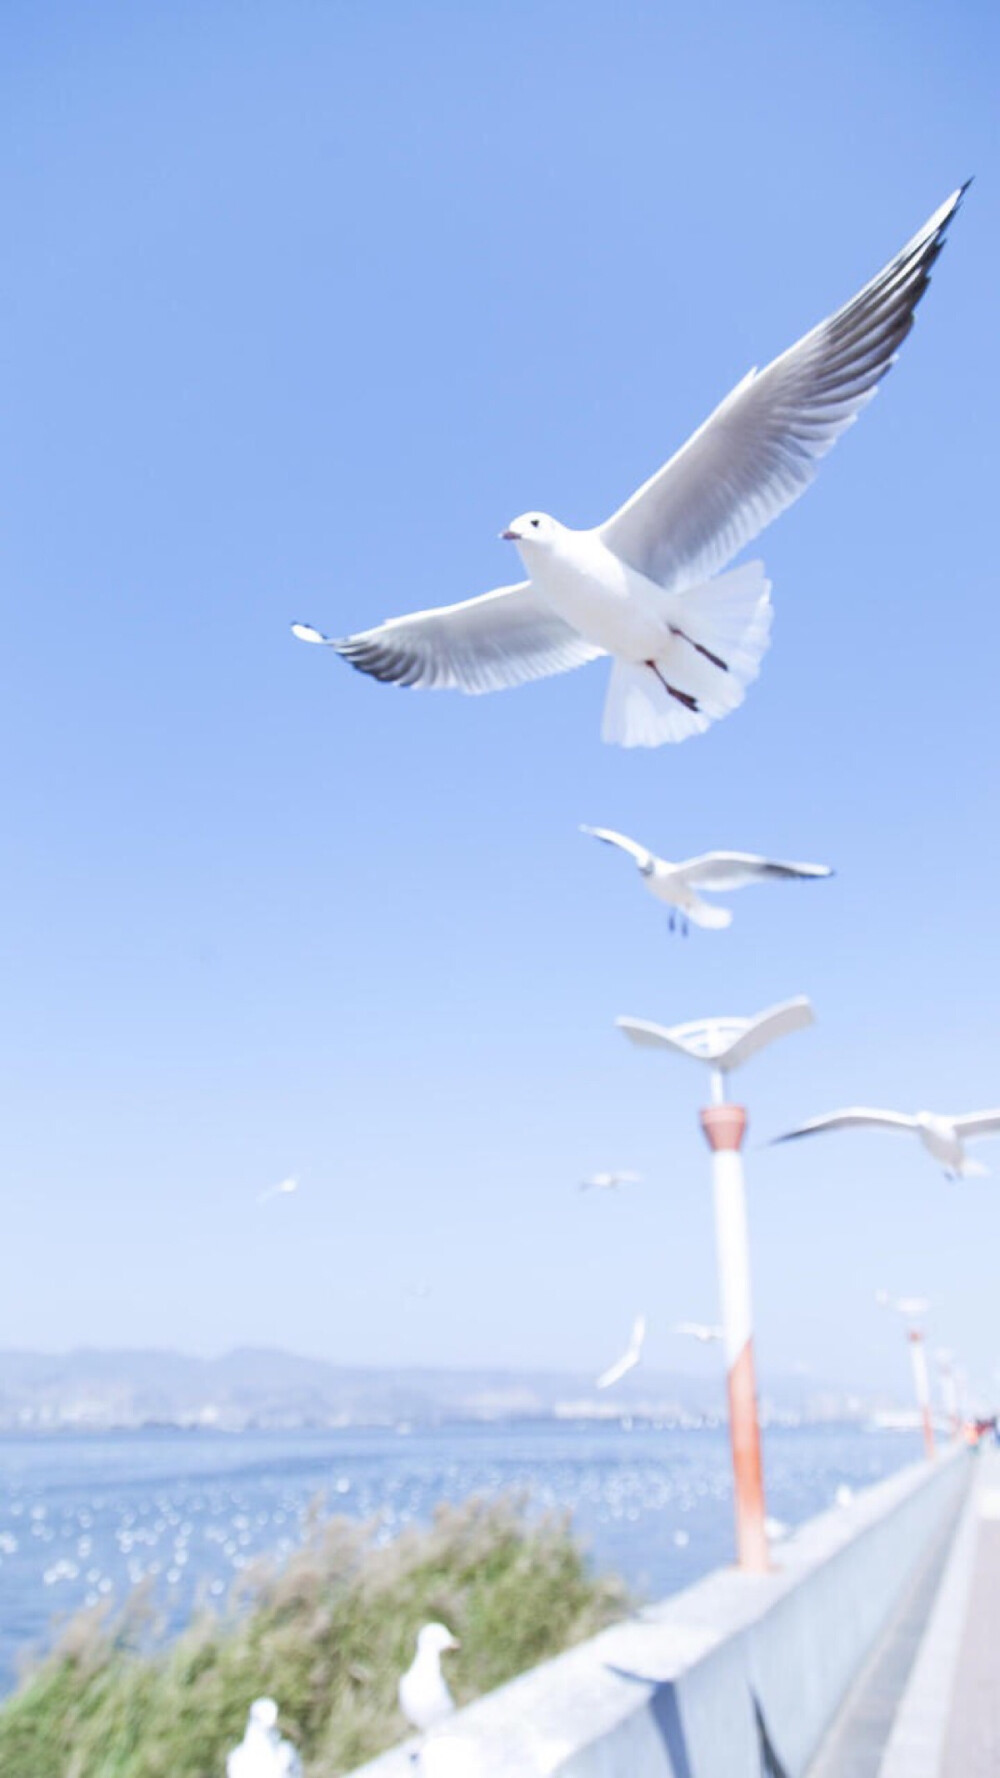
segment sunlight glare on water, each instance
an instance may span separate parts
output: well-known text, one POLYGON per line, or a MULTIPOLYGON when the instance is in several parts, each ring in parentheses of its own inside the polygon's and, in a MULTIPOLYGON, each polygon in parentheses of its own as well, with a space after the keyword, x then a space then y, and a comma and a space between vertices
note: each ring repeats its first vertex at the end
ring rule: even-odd
MULTIPOLYGON (((437 1501, 461 1502, 471 1495, 527 1490, 537 1509, 569 1512, 597 1567, 618 1571, 636 1593, 652 1598, 674 1591, 731 1557, 730 1459, 723 1431, 649 1427, 495 1425, 412 1431, 401 1437, 397 1429, 286 1434, 138 1433, 0 1440, 0 1681, 12 1684, 20 1652, 45 1643, 54 1621, 85 1605, 122 1601, 140 1583, 150 1584, 172 1630, 181 1628, 199 1596, 219 1605, 237 1576, 258 1556, 285 1556, 304 1538, 316 1497, 327 1512, 378 1520, 380 1542, 429 1517, 437 1501)), ((826 1426, 818 1429, 773 1429, 765 1436, 769 1510, 792 1526, 834 1504, 838 1489, 868 1485, 919 1455, 915 1436, 826 1426)))

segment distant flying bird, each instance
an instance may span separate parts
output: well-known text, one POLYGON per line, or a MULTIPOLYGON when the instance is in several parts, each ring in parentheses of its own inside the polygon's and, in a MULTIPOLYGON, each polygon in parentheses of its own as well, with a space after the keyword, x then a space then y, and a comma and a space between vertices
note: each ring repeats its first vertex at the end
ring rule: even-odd
POLYGON ((596 1379, 596 1388, 603 1389, 611 1387, 639 1364, 646 1333, 646 1321, 644 1315, 638 1315, 634 1323, 629 1344, 624 1354, 596 1379))
POLYGON ((876 1303, 882 1308, 889 1309, 909 1318, 920 1318, 930 1310, 930 1303, 927 1298, 914 1296, 910 1297, 893 1298, 885 1289, 875 1292, 876 1303))
MULTIPOLYGON (((964 189, 954 192, 888 265, 849 302, 760 372, 750 371, 684 446, 607 521, 593 530, 573 530, 543 512, 526 512, 501 534, 516 543, 528 579, 458 604, 414 613, 338 641, 306 624, 292 625, 299 640, 329 645, 361 671, 396 684, 488 692, 569 670, 608 653, 614 658, 602 729, 604 740, 630 746, 682 741, 738 707, 768 645, 771 620, 770 586, 760 561, 720 572, 812 483, 821 460, 873 396, 908 331, 964 189)), ((437 519, 446 561, 453 522, 445 511, 437 519)))
POLYGON ((298 1178, 289 1177, 265 1189, 258 1194, 258 1202, 263 1203, 275 1197, 291 1195, 298 1191, 298 1178))
POLYGON ((265 1697, 257 1699, 251 1706, 243 1741, 228 1755, 226 1767, 227 1778, 302 1778, 302 1762, 295 1748, 281 1736, 277 1726, 278 1707, 274 1700, 265 1697))
POLYGON ((888 1111, 865 1108, 850 1108, 815 1118, 773 1139, 775 1144, 826 1131, 859 1127, 878 1128, 916 1135, 930 1154, 941 1165, 948 1179, 988 1176, 989 1168, 966 1155, 965 1144, 969 1139, 1000 1133, 1000 1109, 956 1117, 939 1115, 924 1111, 911 1116, 888 1111))
POLYGON ((399 1681, 398 1698, 401 1711, 411 1725, 422 1733, 434 1728, 454 1712, 455 1704, 441 1668, 441 1657, 445 1652, 457 1649, 460 1644, 444 1624, 434 1622, 423 1625, 418 1635, 416 1655, 410 1667, 399 1681))
POLYGON ((642 845, 616 831, 583 825, 581 831, 623 851, 633 858, 648 890, 654 896, 671 907, 670 927, 674 928, 675 910, 679 911, 685 924, 688 920, 703 928, 725 928, 733 921, 731 910, 706 901, 696 893, 699 889, 711 892, 734 891, 752 884, 769 880, 795 880, 825 878, 834 874, 829 866, 775 861, 755 855, 737 852, 713 851, 679 863, 673 863, 658 857, 642 845))
POLYGON ((715 1018, 667 1028, 652 1022, 630 1018, 617 1018, 616 1024, 630 1041, 641 1046, 666 1048, 706 1064, 723 1075, 743 1064, 774 1039, 813 1024, 814 1014, 807 998, 798 997, 767 1010, 753 1018, 715 1018))
POLYGON ((696 1322, 684 1321, 675 1325, 674 1331, 678 1334, 689 1336, 704 1344, 722 1341, 725 1332, 721 1326, 696 1322))
POLYGON ((600 1190, 618 1190, 622 1184, 641 1183, 641 1176, 634 1172, 622 1170, 617 1171, 598 1172, 581 1181, 579 1187, 582 1192, 593 1189, 600 1190))

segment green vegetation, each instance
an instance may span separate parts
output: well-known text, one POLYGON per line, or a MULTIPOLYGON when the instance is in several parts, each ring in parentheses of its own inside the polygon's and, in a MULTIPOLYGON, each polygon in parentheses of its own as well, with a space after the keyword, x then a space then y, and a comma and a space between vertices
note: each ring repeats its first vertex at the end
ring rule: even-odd
POLYGON ((259 1565, 246 1576, 223 1615, 203 1609, 179 1641, 148 1653, 149 1606, 136 1599, 115 1622, 99 1611, 72 1618, 57 1645, 0 1712, 0 1771, 4 1778, 222 1778, 226 1752, 241 1738, 248 1705, 260 1693, 279 1699, 283 1729, 303 1753, 308 1778, 336 1778, 408 1733, 396 1705, 396 1682, 411 1660, 416 1631, 427 1619, 443 1619, 461 1640, 461 1651, 448 1657, 448 1678, 457 1699, 464 1703, 590 1634, 622 1614, 626 1601, 618 1583, 593 1579, 565 1520, 532 1518, 524 1501, 505 1499, 438 1510, 433 1526, 378 1546, 374 1527, 317 1518, 303 1547, 281 1567, 259 1565))

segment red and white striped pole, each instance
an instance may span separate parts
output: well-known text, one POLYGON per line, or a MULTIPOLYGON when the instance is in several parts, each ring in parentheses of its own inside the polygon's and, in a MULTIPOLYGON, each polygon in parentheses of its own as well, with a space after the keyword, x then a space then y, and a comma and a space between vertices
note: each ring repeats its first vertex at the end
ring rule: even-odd
POLYGON ((910 1326, 907 1335, 910 1347, 916 1397, 921 1417, 925 1455, 929 1461, 935 1457, 935 1442, 931 1413, 929 1380, 923 1330, 916 1326, 910 1326))
POLYGON ((714 1103, 700 1112, 700 1123, 712 1152, 714 1202, 721 1314, 727 1369, 729 1420, 734 1480, 737 1556, 740 1568, 763 1573, 769 1567, 760 1432, 757 1405, 752 1332, 752 1310, 747 1216, 741 1149, 747 1125, 745 1108, 722 1101, 722 1079, 716 1071, 713 1075, 714 1103))

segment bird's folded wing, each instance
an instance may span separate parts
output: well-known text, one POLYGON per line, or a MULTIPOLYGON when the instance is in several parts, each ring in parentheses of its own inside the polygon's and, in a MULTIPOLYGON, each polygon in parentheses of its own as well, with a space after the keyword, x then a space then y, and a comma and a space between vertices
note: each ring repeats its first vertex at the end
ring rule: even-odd
POLYGON ((913 1131, 917 1126, 914 1118, 888 1111, 863 1108, 849 1108, 812 1119, 774 1139, 775 1142, 782 1142, 822 1131, 864 1126, 913 1131))
POLYGON ((665 586, 692 584, 715 574, 805 490, 816 473, 818 463, 871 398, 912 324, 914 313, 965 187, 951 196, 892 261, 858 295, 760 372, 751 371, 671 460, 601 527, 602 540, 634 567, 665 586))
POLYGON ((751 1021, 737 1039, 718 1059, 717 1066, 726 1071, 733 1069, 741 1065, 775 1039, 812 1025, 816 1019, 807 997, 796 997, 763 1013, 751 1021))
POLYGON ((458 689, 473 694, 490 692, 575 668, 603 654, 539 600, 528 581, 450 606, 433 609, 394 619, 345 639, 331 640, 330 645, 356 668, 380 680, 408 686, 458 689))
POLYGON ((965 1138, 996 1133, 1000 1133, 1000 1109, 956 1117, 950 1120, 959 1136, 965 1138))
POLYGON ((822 877, 832 874, 827 867, 769 860, 759 856, 734 852, 717 851, 690 859, 676 867, 675 876, 695 887, 711 891, 737 889, 760 880, 822 877))
POLYGON ((642 867, 648 869, 654 861, 652 854, 640 844, 615 831, 584 825, 581 830, 603 842, 619 848, 627 853, 642 867))

